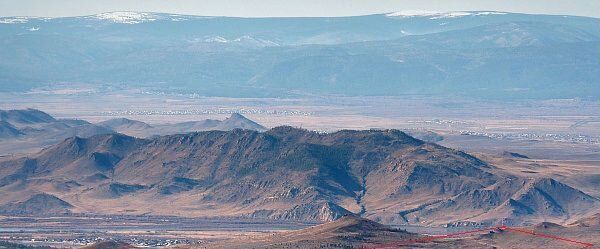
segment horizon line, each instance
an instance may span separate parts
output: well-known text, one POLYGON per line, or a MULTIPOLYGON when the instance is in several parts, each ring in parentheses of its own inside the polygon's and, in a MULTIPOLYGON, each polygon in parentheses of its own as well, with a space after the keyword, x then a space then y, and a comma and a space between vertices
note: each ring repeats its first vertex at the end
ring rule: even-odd
MULTIPOLYGON (((246 16, 224 15, 209 15, 189 14, 170 12, 148 11, 121 10, 117 10, 84 15, 54 16, 44 16, 24 15, 2 16, 0 18, 29 18, 52 19, 67 18, 88 17, 92 17, 103 14, 112 13, 137 13, 160 14, 177 15, 181 16, 200 17, 214 17, 237 18, 257 19, 266 18, 336 18, 361 17, 383 15, 388 15, 396 13, 411 11, 419 11, 423 13, 422 15, 414 14, 416 15, 407 15, 404 17, 424 17, 432 15, 463 12, 467 13, 486 12, 494 12, 508 14, 535 15, 555 16, 576 17, 600 19, 600 17, 576 15, 564 14, 534 13, 501 11, 495 10, 468 10, 446 11, 433 11, 420 9, 418 10, 403 10, 387 12, 379 12, 355 15, 351 15, 313 16, 288 16, 284 15, 278 16, 279 15, 267 16, 246 16)), ((402 17, 400 14, 398 17, 402 17)))

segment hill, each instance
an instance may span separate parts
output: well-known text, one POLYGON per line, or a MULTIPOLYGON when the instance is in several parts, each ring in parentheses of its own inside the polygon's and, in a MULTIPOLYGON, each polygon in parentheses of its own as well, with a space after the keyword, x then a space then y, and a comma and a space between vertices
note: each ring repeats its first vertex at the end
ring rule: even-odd
POLYGON ((207 248, 310 248, 362 248, 417 238, 417 235, 402 230, 396 229, 362 218, 352 215, 346 215, 336 220, 312 227, 300 230, 280 233, 241 240, 229 240, 206 245, 207 248))
POLYGON ((100 134, 109 134, 115 132, 108 128, 90 123, 82 120, 56 119, 50 115, 42 111, 34 109, 25 109, 23 110, 0 110, 0 150, 2 155, 36 152, 43 148, 57 143, 69 137, 75 136, 84 137, 88 137, 100 134))
POLYGON ((125 118, 115 118, 117 119, 112 119, 108 120, 98 123, 98 125, 104 126, 116 131, 128 130, 131 129, 135 130, 142 129, 147 129, 152 128, 152 126, 146 123, 139 121, 129 119, 125 118))
POLYGON ((37 191, 51 193, 73 205, 70 211, 115 214, 121 213, 213 217, 242 217, 313 221, 330 221, 351 213, 387 224, 444 224, 467 220, 472 222, 488 224, 500 222, 518 224, 543 220, 562 223, 571 218, 588 215, 599 206, 598 200, 578 190, 550 178, 525 178, 512 175, 467 154, 416 139, 396 130, 341 131, 324 134, 288 127, 277 127, 264 132, 236 129, 229 131, 209 131, 141 139, 116 134, 98 135, 87 138, 70 138, 29 157, 0 162, 0 190, 4 195, 0 202, 11 206, 37 191))
MULTIPOLYGON (((484 248, 494 247, 503 248, 513 248, 517 247, 522 248, 593 248, 600 243, 599 230, 600 226, 596 225, 592 226, 563 226, 549 222, 542 222, 532 226, 523 228, 515 228, 519 230, 508 230, 460 239, 458 244, 470 248, 475 248, 479 247, 484 248)), ((442 246, 447 246, 452 245, 453 241, 443 241, 443 243, 438 243, 442 246)), ((579 224, 590 218, 585 218, 575 223, 579 224)))
POLYGON ((69 213, 69 210, 72 206, 68 203, 52 195, 41 193, 43 194, 35 194, 25 201, 21 202, 8 204, 0 206, 0 213, 4 214, 17 215, 21 215, 25 214, 32 215, 59 214, 64 214, 69 213))
POLYGON ((38 110, 34 109, 27 109, 23 110, 0 110, 0 120, 6 122, 10 123, 14 125, 30 125, 44 123, 51 123, 57 121, 53 117, 48 114, 38 110))
POLYGON ((237 113, 233 113, 230 117, 224 120, 218 124, 215 128, 215 130, 225 130, 242 129, 260 131, 264 131, 267 129, 266 128, 259 124, 249 119, 248 119, 242 115, 237 113))

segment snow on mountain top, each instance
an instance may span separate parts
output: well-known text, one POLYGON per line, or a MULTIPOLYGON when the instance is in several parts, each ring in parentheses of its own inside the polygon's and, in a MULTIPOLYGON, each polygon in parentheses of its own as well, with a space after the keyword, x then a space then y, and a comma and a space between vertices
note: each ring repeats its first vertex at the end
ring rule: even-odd
POLYGON ((107 20, 112 21, 116 23, 129 24, 136 24, 144 22, 154 21, 157 20, 157 16, 151 13, 137 12, 133 12, 122 11, 118 12, 111 12, 99 14, 92 17, 102 20, 107 20))
POLYGON ((474 13, 475 16, 482 15, 504 15, 509 13, 503 12, 499 12, 489 11, 485 11, 483 12, 478 12, 474 13))
POLYGON ((414 17, 430 17, 429 19, 453 18, 468 16, 493 15, 502 15, 508 13, 500 12, 485 11, 479 12, 465 12, 461 11, 457 12, 438 12, 434 11, 416 10, 404 10, 387 14, 386 16, 391 17, 399 17, 403 18, 414 17))
POLYGON ((253 37, 248 35, 244 35, 233 40, 235 42, 246 42, 253 43, 257 45, 264 46, 279 46, 279 44, 275 42, 258 38, 253 37))
POLYGON ((225 38, 220 36, 212 36, 214 37, 210 37, 204 40, 205 42, 209 42, 226 43, 230 41, 225 38))
POLYGON ((195 19, 199 19, 214 18, 212 17, 201 16, 185 15, 177 14, 157 13, 141 12, 121 11, 116 12, 109 12, 85 17, 88 18, 94 18, 98 19, 111 21, 115 23, 128 24, 135 24, 160 20, 173 21, 177 22, 180 21, 185 21, 195 19))
POLYGON ((430 11, 422 10, 404 10, 400 11, 387 14, 387 16, 394 17, 407 17, 426 16, 430 16, 440 14, 439 12, 430 11))
POLYGON ((447 13, 443 13, 432 16, 430 19, 434 19, 451 18, 455 18, 460 17, 473 15, 471 13, 467 12, 449 12, 447 13))

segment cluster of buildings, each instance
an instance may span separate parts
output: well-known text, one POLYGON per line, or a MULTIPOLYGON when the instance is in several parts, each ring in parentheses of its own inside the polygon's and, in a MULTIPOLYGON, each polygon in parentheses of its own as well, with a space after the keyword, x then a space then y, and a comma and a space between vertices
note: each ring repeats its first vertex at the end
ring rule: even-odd
POLYGON ((600 137, 579 134, 557 133, 551 133, 541 134, 533 132, 527 133, 495 133, 481 132, 465 130, 461 130, 458 134, 465 135, 482 136, 499 139, 509 139, 532 140, 538 140, 568 142, 582 143, 595 144, 600 144, 600 137))
POLYGON ((134 116, 147 115, 145 116, 154 115, 213 115, 217 114, 224 115, 229 115, 235 113, 241 114, 266 115, 289 116, 309 116, 314 115, 314 112, 303 111, 299 110, 284 110, 250 109, 201 109, 179 110, 136 110, 114 111, 107 111, 99 113, 104 116, 134 116))

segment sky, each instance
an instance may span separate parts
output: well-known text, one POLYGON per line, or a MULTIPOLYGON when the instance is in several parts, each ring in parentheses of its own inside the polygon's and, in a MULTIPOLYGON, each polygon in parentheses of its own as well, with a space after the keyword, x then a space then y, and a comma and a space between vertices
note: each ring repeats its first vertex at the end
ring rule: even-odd
POLYGON ((488 10, 512 12, 546 14, 569 15, 600 17, 600 0, 411 0, 268 0, 123 0, 0 0, 0 16, 30 16, 53 17, 91 15, 105 12, 118 11, 133 11, 156 12, 211 16, 267 17, 278 16, 349 16, 391 12, 405 10, 425 10, 442 12, 464 10, 488 10))

